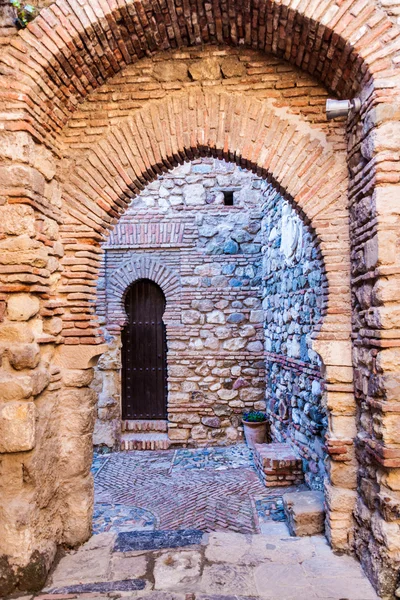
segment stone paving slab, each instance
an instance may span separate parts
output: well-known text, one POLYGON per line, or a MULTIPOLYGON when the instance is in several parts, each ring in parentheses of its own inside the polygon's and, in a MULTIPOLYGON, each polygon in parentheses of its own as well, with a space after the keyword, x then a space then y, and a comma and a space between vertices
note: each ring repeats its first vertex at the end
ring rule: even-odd
POLYGON ((210 593, 220 593, 236 595, 247 595, 258 596, 257 591, 252 570, 245 566, 222 563, 218 564, 213 564, 205 566, 202 579, 199 583, 200 591, 210 593))
POLYGON ((146 581, 138 579, 125 579, 125 580, 106 582, 100 582, 80 584, 50 589, 49 593, 54 595, 71 594, 85 594, 89 592, 100 592, 104 593, 116 591, 132 591, 141 590, 146 587, 146 581))
MULTIPOLYGON (((59 600, 74 598, 99 600, 103 598, 146 598, 154 600, 223 600, 253 598, 260 600, 379 600, 358 562, 352 557, 334 555, 324 536, 312 536, 307 538, 291 537, 288 532, 281 534, 275 526, 269 535, 258 534, 254 535, 231 532, 215 532, 202 537, 202 544, 175 548, 159 548, 155 550, 142 550, 133 557, 129 552, 124 554, 118 546, 110 546, 111 534, 96 536, 78 550, 63 557, 52 575, 52 580, 46 590, 50 596, 43 596, 41 600, 54 600, 54 593, 59 592, 59 600), (165 592, 172 596, 159 596, 155 592, 165 592), (92 542, 97 537, 101 537, 99 545, 92 542), (93 569, 97 563, 102 566, 93 569)), ((148 537, 159 538, 160 532, 142 532, 148 537)))
POLYGON ((189 591, 197 589, 201 578, 201 573, 203 569, 203 558, 202 553, 198 550, 193 550, 183 551, 181 549, 174 551, 169 551, 156 558, 154 568, 154 588, 160 590, 181 591, 179 590, 189 591))
POLYGON ((197 545, 201 543, 204 533, 199 530, 178 530, 174 531, 135 532, 123 532, 118 534, 114 547, 114 552, 126 552, 144 550, 154 550, 166 548, 180 548, 191 545, 197 545))

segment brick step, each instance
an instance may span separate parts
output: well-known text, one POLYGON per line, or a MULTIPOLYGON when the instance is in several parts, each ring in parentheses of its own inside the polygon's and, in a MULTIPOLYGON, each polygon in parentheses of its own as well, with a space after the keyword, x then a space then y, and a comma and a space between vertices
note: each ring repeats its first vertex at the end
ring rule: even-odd
POLYGON ((121 426, 122 432, 167 432, 167 420, 147 420, 139 419, 137 420, 128 420, 122 421, 121 426))
POLYGON ((304 477, 302 469, 302 461, 295 453, 291 446, 286 443, 267 443, 263 444, 256 444, 254 451, 254 459, 258 474, 266 487, 286 487, 303 483, 304 477))
POLYGON ((128 433, 124 432, 121 437, 121 443, 120 447, 121 451, 136 450, 164 450, 169 449, 171 443, 166 433, 156 433, 152 432, 146 433, 130 432, 128 433))

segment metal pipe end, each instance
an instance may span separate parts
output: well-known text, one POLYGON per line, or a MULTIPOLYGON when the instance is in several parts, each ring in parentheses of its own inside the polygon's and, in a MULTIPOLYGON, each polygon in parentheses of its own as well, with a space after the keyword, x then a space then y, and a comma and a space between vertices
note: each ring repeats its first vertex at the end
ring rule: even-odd
POLYGON ((361 108, 361 101, 359 98, 355 98, 351 100, 344 100, 328 99, 326 102, 326 114, 328 121, 336 118, 346 118, 351 112, 358 113, 361 108))

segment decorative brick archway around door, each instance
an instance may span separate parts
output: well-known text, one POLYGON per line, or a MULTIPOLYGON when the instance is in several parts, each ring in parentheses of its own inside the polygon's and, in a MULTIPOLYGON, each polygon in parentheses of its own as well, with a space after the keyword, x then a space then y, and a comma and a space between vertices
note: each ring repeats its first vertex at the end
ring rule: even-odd
POLYGON ((110 278, 109 286, 107 308, 107 329, 111 334, 118 335, 127 322, 127 317, 125 307, 125 298, 128 288, 135 282, 141 279, 148 279, 158 284, 165 296, 166 302, 166 309, 164 315, 164 320, 166 323, 179 319, 179 276, 171 269, 164 265, 160 261, 147 257, 141 257, 127 260, 110 278))
MULTIPOLYGON (((11 565, 7 590, 20 581, 26 586, 27 565, 35 564, 39 582, 51 563, 58 542, 76 543, 87 537, 92 493, 88 471, 94 395, 87 388, 92 358, 102 350, 91 343, 97 333, 85 319, 79 324, 78 311, 89 316, 88 293, 95 285, 99 244, 106 228, 126 205, 129 187, 136 178, 138 189, 151 179, 170 154, 156 155, 149 162, 146 151, 134 176, 124 174, 126 187, 122 196, 114 189, 107 190, 113 205, 101 199, 105 189, 100 190, 90 227, 77 221, 71 207, 69 221, 64 220, 55 170, 61 154, 59 133, 78 104, 110 76, 132 60, 158 49, 213 42, 252 45, 284 58, 319 77, 332 90, 343 96, 359 92, 364 103, 361 115, 348 123, 349 199, 345 206, 329 215, 330 220, 351 210, 355 387, 359 413, 357 447, 361 462, 357 494, 346 470, 330 470, 338 485, 330 488, 329 507, 345 509, 345 519, 331 524, 332 532, 344 531, 357 496, 356 548, 381 589, 394 589, 398 528, 396 493, 399 489, 400 452, 397 439, 399 322, 397 314, 399 269, 396 245, 399 235, 398 210, 398 106, 393 102, 399 90, 399 29, 375 3, 325 1, 302 9, 295 0, 287 6, 273 1, 253 13, 235 7, 237 20, 233 22, 221 6, 213 5, 210 13, 200 4, 192 21, 190 11, 183 17, 173 4, 163 18, 149 10, 132 19, 141 7, 128 0, 115 10, 107 2, 83 9, 78 2, 62 0, 48 9, 25 31, 13 38, 2 56, 2 97, 5 109, 2 136, 2 224, 4 238, 1 249, 11 261, 3 267, 1 310, 6 312, 0 335, 3 344, 31 344, 32 357, 17 360, 33 371, 23 380, 6 358, 2 365, 2 389, 15 384, 2 417, 8 436, 3 437, 2 456, 3 513, 0 552, 11 565), (89 330, 79 347, 62 343, 60 317, 75 324, 69 330, 89 330), (75 290, 71 291, 66 312, 62 286, 74 282, 75 290), (67 251, 63 266, 70 270, 60 273, 57 261, 67 251), (62 346, 54 363, 54 345, 62 346), (23 411, 17 412, 14 402, 22 402, 23 411), (19 319, 32 319, 26 327, 19 319)), ((298 188, 291 191, 279 181, 273 161, 264 165, 255 141, 251 148, 215 144, 224 131, 208 131, 196 141, 191 139, 189 120, 172 163, 210 150, 269 173, 298 202, 298 188)), ((329 335, 335 336, 334 327, 322 340, 329 313, 316 346, 328 366, 327 379, 333 378, 330 399, 339 412, 335 421, 347 440, 354 438, 354 400, 329 359, 329 335)), ((308 197, 304 192, 304 211, 322 240, 308 197)), ((334 451, 348 464, 347 444, 341 444, 334 451)), ((327 271, 332 283, 334 268, 325 255, 327 271)), ((85 205, 85 192, 75 192, 81 207, 85 205)), ((206 115, 212 121, 216 103, 206 115)), ((202 100, 188 94, 191 103, 202 100)), ((204 126, 200 109, 198 126, 204 126)), ((148 113, 140 117, 145 122, 151 117, 148 113)), ((348 323, 349 300, 344 321, 348 323)), ((345 343, 349 349, 349 329, 345 343)))
MULTIPOLYGON (((157 284, 163 292, 166 303, 163 318, 168 346, 169 329, 179 322, 180 316, 180 280, 179 275, 158 260, 143 256, 126 260, 122 266, 113 273, 108 283, 107 301, 99 289, 97 295, 97 304, 106 303, 105 310, 107 317, 107 332, 117 339, 119 349, 121 342, 121 334, 124 327, 128 322, 125 304, 126 295, 132 284, 141 280, 148 280, 157 284)), ((119 414, 119 422, 122 418, 123 409, 122 406, 123 398, 121 395, 121 404, 118 410, 119 414)), ((120 363, 118 358, 117 363, 113 365, 114 368, 119 367, 120 363)), ((122 385, 122 381, 119 375, 117 384, 122 385)))

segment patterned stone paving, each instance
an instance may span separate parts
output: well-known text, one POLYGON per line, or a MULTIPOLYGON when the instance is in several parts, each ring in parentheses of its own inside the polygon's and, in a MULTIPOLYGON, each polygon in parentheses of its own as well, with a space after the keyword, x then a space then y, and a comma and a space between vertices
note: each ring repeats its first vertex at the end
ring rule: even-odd
POLYGON ((95 477, 104 466, 110 458, 111 457, 111 453, 100 454, 96 453, 95 452, 93 459, 93 460, 91 471, 95 477))
POLYGON ((196 449, 180 449, 176 451, 173 461, 172 468, 187 468, 191 469, 204 468, 213 468, 219 470, 231 469, 244 467, 248 468, 253 466, 253 459, 251 450, 244 444, 238 444, 238 445, 226 447, 215 447, 196 449))
POLYGON ((278 522, 285 521, 284 507, 282 497, 280 496, 273 496, 269 498, 258 499, 255 503, 258 516, 260 522, 267 522, 271 520, 278 522))
MULTIPOLYGON (((259 533, 264 523, 271 520, 284 521, 281 496, 282 490, 265 488, 257 476, 249 449, 243 444, 222 448, 185 449, 162 451, 137 451, 96 456, 94 460, 95 489, 94 533, 158 529, 164 530, 195 529, 207 532, 228 530, 243 533, 259 533)), ((285 488, 285 491, 301 488, 285 488)))
POLYGON ((117 504, 112 505, 105 503, 96 503, 93 518, 93 535, 111 531, 123 532, 153 530, 157 528, 157 518, 150 512, 141 508, 117 504))

